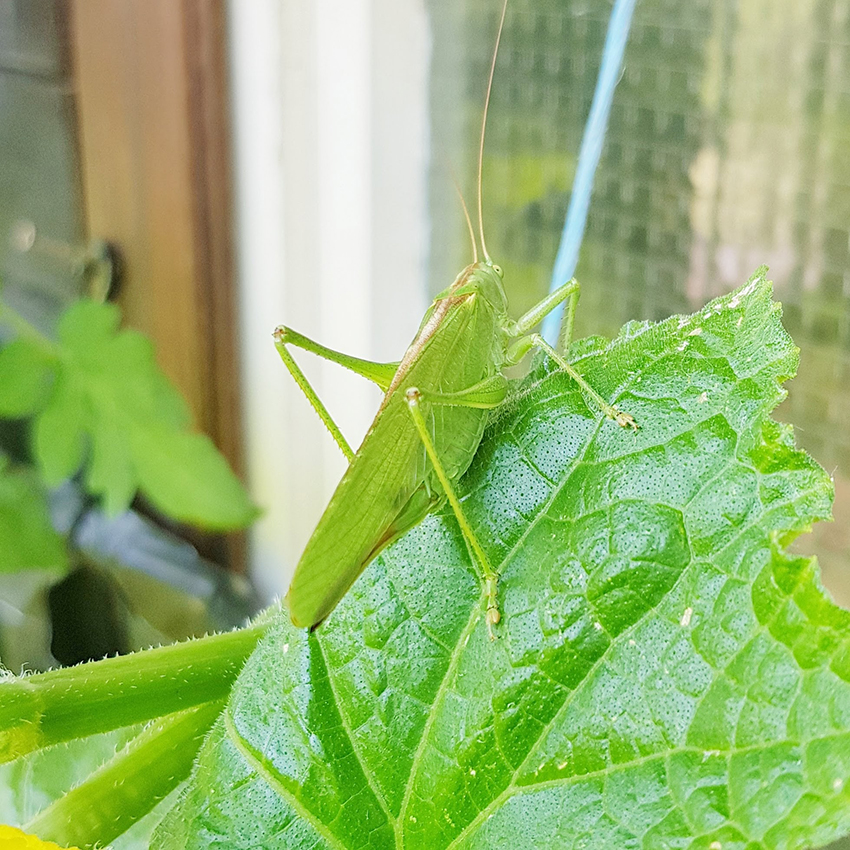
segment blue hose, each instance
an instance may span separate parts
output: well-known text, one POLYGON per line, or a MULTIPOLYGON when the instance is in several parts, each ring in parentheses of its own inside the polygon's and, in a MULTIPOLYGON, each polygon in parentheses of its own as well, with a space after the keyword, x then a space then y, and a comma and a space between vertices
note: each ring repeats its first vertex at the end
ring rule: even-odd
MULTIPOLYGON (((601 65, 592 103, 582 141, 567 215, 551 279, 550 292, 570 280, 575 273, 581 244, 585 230, 595 174, 601 155, 615 89, 618 82, 636 0, 615 0, 608 28, 601 65)), ((560 306, 546 317, 543 326, 543 336, 552 346, 557 344, 564 307, 560 306)))

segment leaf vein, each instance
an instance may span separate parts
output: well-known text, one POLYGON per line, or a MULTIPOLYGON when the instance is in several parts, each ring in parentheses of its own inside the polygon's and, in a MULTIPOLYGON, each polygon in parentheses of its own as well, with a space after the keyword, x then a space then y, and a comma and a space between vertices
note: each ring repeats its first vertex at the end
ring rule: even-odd
POLYGON ((334 679, 333 670, 327 659, 322 641, 320 639, 317 643, 323 661, 328 672, 328 682, 339 712, 341 724, 350 742, 352 750, 364 776, 378 803, 386 815, 396 834, 398 837, 398 824, 391 812, 384 796, 370 772, 361 752, 352 729, 343 711, 343 703, 337 690, 334 679))
POLYGON ((224 724, 228 737, 244 759, 262 778, 269 785, 292 807, 294 811, 310 824, 317 833, 327 841, 329 845, 337 850, 348 850, 334 834, 330 832, 326 825, 309 811, 286 787, 277 775, 272 766, 246 742, 234 725, 229 709, 224 712, 224 724))
POLYGON ((470 617, 464 629, 460 634, 457 643, 451 653, 449 663, 445 673, 435 694, 431 711, 428 716, 413 759, 400 811, 399 822, 403 824, 413 790, 414 782, 420 762, 424 755, 430 731, 439 713, 437 709, 448 690, 452 677, 455 671, 467 639, 472 632, 480 616, 481 596, 473 608, 470 617))
POLYGON ((598 770, 525 786, 511 783, 458 834, 445 849, 453 850, 494 812, 512 797, 528 793, 563 787, 598 778, 606 778, 612 774, 659 761, 667 761, 674 756, 692 754, 704 757, 708 754, 715 754, 725 757, 727 763, 734 756, 762 751, 778 746, 788 745, 796 747, 803 747, 815 740, 820 741, 828 741, 841 738, 850 739, 850 733, 843 731, 832 734, 815 736, 804 740, 788 739, 768 741, 743 747, 734 747, 724 750, 709 750, 699 747, 679 747, 660 753, 656 753, 602 768, 598 770))

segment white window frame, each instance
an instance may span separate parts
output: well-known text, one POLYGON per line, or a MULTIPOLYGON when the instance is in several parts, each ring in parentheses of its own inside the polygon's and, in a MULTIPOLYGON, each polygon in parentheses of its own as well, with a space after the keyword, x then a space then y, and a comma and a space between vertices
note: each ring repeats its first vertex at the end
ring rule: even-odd
MULTIPOLYGON (((428 73, 431 49, 425 0, 229 0, 237 258, 246 464, 250 490, 264 512, 250 534, 250 566, 257 588, 267 600, 284 593, 296 561, 345 466, 341 454, 289 376, 274 349, 271 333, 282 322, 341 351, 379 360, 397 360, 412 337, 426 305, 428 126, 428 73)), ((307 354, 299 360, 351 443, 357 446, 378 406, 379 391, 334 365, 314 361, 307 354)))

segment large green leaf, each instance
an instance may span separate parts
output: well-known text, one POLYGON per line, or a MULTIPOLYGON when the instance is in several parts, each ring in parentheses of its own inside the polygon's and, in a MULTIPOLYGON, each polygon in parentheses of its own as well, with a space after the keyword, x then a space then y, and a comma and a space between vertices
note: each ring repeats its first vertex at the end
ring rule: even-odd
POLYGON ((570 353, 582 373, 641 424, 637 433, 621 429, 589 409, 569 378, 540 361, 488 433, 464 482, 465 505, 499 573, 503 617, 497 641, 488 640, 482 586, 450 513, 429 518, 373 563, 325 624, 314 634, 292 628, 284 611, 250 659, 204 748, 182 798, 160 827, 152 846, 159 848, 586 848, 701 848, 705 850, 815 847, 850 830, 850 617, 825 598, 813 560, 787 555, 782 547, 830 510, 831 486, 827 475, 792 443, 791 430, 768 420, 798 359, 761 272, 744 287, 692 316, 627 326, 615 341, 583 340, 570 353))

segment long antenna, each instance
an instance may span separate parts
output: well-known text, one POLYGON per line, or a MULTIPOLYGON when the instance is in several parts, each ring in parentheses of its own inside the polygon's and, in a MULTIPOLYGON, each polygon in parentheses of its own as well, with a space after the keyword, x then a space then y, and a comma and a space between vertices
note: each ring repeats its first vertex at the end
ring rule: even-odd
POLYGON ((462 207, 472 247, 473 260, 473 264, 478 263, 478 249, 473 226, 468 208, 454 168, 452 162, 445 149, 438 141, 437 145, 441 161, 449 175, 457 195, 462 207))
POLYGON ((482 120, 479 149, 478 172, 478 207, 479 229, 482 248, 485 259, 490 263, 491 259, 487 250, 484 236, 483 217, 482 180, 485 133, 490 99, 500 41, 506 15, 508 0, 504 0, 491 64, 482 120))
POLYGON ((464 215, 472 245, 473 257, 473 264, 478 264, 478 252, 474 230, 469 211, 463 195, 458 184, 453 175, 453 181, 460 201, 462 206, 464 215))

